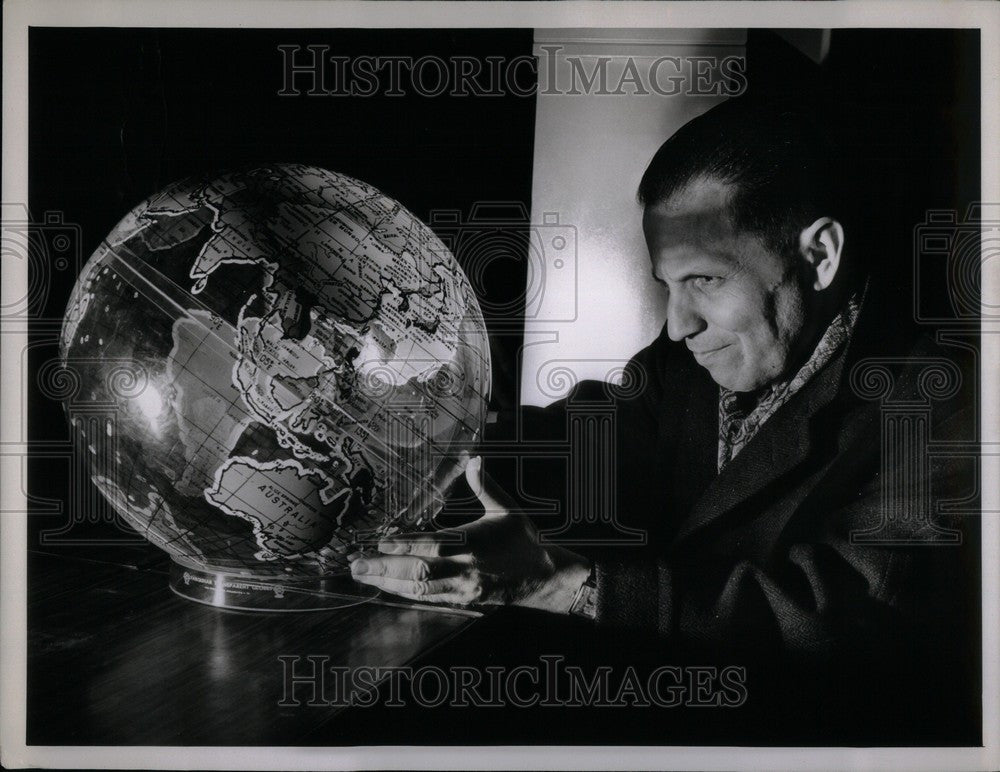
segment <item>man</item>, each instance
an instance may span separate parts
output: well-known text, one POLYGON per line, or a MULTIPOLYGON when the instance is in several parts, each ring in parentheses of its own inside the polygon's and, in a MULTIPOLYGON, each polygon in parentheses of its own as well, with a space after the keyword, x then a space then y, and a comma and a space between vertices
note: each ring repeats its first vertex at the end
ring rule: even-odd
MULTIPOLYGON (((586 555, 539 541, 535 527, 472 458, 465 471, 487 514, 464 528, 462 544, 433 533, 402 536, 381 543, 381 556, 361 558, 351 566, 355 579, 405 597, 437 602, 513 604, 592 617, 597 623, 645 632, 690 651, 755 653, 809 663, 893 661, 916 640, 936 647, 946 635, 971 636, 963 586, 970 547, 944 546, 955 533, 933 516, 935 502, 974 494, 973 465, 958 463, 935 471, 934 480, 906 478, 902 470, 931 475, 930 465, 884 446, 880 405, 929 403, 926 367, 954 372, 940 350, 882 326, 884 305, 868 294, 863 261, 876 259, 851 237, 849 198, 836 181, 841 160, 801 116, 753 104, 744 98, 729 101, 686 124, 652 158, 638 190, 653 276, 667 295, 667 322, 659 338, 631 360, 629 380, 645 388, 617 396, 619 511, 625 522, 648 533, 645 549, 607 547, 586 555), (887 386, 879 396, 864 388, 870 378, 882 378, 887 386), (887 497, 883 480, 908 480, 887 497), (935 501, 923 501, 927 483, 935 501)), ((934 440, 969 438, 968 392, 955 396, 936 402, 930 436, 934 440)), ((558 405, 529 415, 531 421, 559 424, 558 405)), ((568 401, 597 386, 584 383, 568 401)))

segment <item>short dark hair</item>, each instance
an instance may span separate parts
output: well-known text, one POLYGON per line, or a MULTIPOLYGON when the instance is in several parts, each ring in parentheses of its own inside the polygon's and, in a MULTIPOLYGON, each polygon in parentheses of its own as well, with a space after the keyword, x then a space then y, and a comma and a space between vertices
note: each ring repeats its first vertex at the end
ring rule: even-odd
POLYGON ((637 198, 645 207, 661 203, 699 177, 706 176, 735 185, 729 208, 735 225, 759 236, 768 247, 788 256, 796 251, 798 234, 819 216, 831 216, 843 222, 847 215, 843 187, 838 174, 838 162, 831 138, 803 112, 787 105, 760 102, 741 97, 730 99, 686 123, 660 147, 643 174, 637 198))

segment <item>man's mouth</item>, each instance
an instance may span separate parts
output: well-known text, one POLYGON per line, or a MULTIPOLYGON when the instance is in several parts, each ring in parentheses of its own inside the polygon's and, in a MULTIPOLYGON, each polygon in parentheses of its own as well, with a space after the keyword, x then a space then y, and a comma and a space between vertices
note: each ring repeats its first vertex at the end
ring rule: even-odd
POLYGON ((708 358, 729 347, 732 344, 726 344, 719 347, 711 348, 700 350, 689 349, 700 362, 703 359, 708 358))

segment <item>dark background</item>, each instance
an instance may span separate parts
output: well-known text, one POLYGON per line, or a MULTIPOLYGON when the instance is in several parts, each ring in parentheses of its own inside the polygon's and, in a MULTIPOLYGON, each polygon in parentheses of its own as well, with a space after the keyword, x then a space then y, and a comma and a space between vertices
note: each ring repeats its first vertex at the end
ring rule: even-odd
MULTIPOLYGON (((83 261, 132 205, 185 175, 247 163, 296 160, 343 172, 375 185, 426 221, 433 210, 457 210, 467 216, 476 202, 515 201, 530 209, 535 99, 516 96, 484 98, 410 97, 281 97, 281 44, 327 43, 339 55, 530 55, 532 30, 352 31, 34 29, 29 36, 29 207, 36 223, 52 211, 79 230, 49 223, 35 229, 46 239, 61 228, 75 237, 83 261)), ((858 182, 861 245, 878 283, 890 288, 899 305, 885 307, 886 324, 914 325, 913 294, 945 316, 954 315, 944 280, 913 286, 914 232, 928 209, 965 211, 979 196, 979 31, 835 30, 826 63, 817 66, 769 31, 750 31, 747 51, 750 92, 809 100, 836 124, 842 139, 843 163, 858 182)), ((382 720, 393 722, 393 742, 664 743, 789 740, 766 732, 767 719, 710 730, 698 722, 662 723, 581 718, 537 709, 494 721, 446 718, 437 710, 406 718, 363 712, 345 726, 344 743, 386 742, 382 720)), ((137 565, 161 559, 158 552, 106 522, 69 524, 67 497, 71 486, 65 420, 60 404, 39 394, 29 404, 28 427, 36 452, 28 468, 32 550, 100 561, 130 561, 137 565)), ((506 610, 478 626, 480 631, 433 655, 439 663, 467 661, 498 663, 515 651, 531 663, 530 647, 579 645, 579 629, 555 630, 545 618, 506 610)), ((48 289, 35 305, 28 362, 30 383, 56 354, 59 322, 76 274, 72 262, 65 271, 50 265, 32 266, 48 289)), ((516 302, 525 285, 524 255, 514 252, 492 262, 476 291, 493 301, 512 300, 514 311, 486 314, 492 331, 508 330, 517 323, 516 302)), ((493 340, 494 408, 516 404, 518 336, 498 333, 493 340)), ((897 727, 899 742, 925 742, 897 727)), ((814 742, 836 744, 838 738, 819 735, 814 742)))

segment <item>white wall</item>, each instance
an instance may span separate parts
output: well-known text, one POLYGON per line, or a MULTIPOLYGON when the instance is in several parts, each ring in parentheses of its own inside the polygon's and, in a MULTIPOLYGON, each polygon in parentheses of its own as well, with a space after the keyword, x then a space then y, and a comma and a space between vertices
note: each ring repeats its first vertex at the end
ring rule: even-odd
MULTIPOLYGON (((634 196, 643 171, 659 145, 682 124, 726 98, 721 95, 659 95, 646 85, 647 94, 636 94, 633 85, 623 86, 627 94, 600 93, 597 84, 586 90, 579 73, 592 74, 603 56, 609 58, 606 91, 615 91, 630 56, 642 80, 659 57, 744 56, 745 30, 536 30, 534 52, 539 59, 539 88, 536 117, 532 212, 536 243, 530 258, 521 393, 523 404, 545 405, 565 394, 575 381, 591 378, 616 381, 621 365, 657 335, 665 318, 663 290, 653 282, 641 230, 641 210, 634 196), (572 88, 575 67, 577 93, 564 93, 572 88)), ((668 78, 678 72, 669 60, 658 68, 660 90, 672 90, 668 78)), ((693 82, 692 65, 712 69, 681 58, 685 89, 693 82)))

